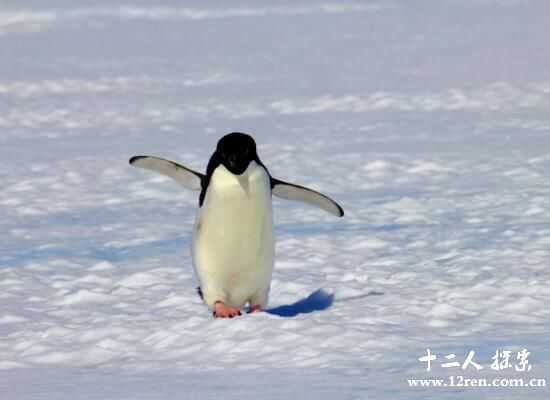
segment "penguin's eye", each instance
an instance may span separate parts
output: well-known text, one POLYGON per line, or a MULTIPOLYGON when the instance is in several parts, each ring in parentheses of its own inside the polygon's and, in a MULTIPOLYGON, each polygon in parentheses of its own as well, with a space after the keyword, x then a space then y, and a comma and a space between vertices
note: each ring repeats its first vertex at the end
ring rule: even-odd
POLYGON ((254 152, 254 148, 250 145, 246 145, 248 146, 245 146, 244 153, 246 156, 252 156, 254 152))

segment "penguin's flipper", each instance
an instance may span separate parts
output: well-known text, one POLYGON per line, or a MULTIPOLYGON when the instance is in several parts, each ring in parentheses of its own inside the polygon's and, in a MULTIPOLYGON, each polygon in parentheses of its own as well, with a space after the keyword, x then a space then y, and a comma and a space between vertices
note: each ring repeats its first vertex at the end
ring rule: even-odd
POLYGON ((130 165, 141 168, 147 169, 169 177, 173 179, 185 187, 192 190, 201 190, 202 181, 206 178, 204 175, 175 162, 153 156, 140 156, 133 156, 129 161, 130 165))
POLYGON ((272 194, 280 198, 290 200, 299 201, 316 206, 326 211, 335 216, 342 217, 344 214, 342 207, 329 197, 323 194, 308 188, 286 182, 271 177, 272 194))

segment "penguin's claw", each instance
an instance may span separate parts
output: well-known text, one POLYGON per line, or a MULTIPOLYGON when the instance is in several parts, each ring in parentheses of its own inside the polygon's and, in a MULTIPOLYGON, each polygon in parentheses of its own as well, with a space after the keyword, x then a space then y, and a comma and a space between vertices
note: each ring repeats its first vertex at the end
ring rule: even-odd
POLYGON ((219 301, 215 303, 213 312, 213 316, 216 318, 231 318, 242 315, 239 308, 231 307, 227 306, 227 305, 220 301, 219 301))
POLYGON ((261 305, 251 305, 248 310, 248 313, 257 313, 263 311, 261 305))

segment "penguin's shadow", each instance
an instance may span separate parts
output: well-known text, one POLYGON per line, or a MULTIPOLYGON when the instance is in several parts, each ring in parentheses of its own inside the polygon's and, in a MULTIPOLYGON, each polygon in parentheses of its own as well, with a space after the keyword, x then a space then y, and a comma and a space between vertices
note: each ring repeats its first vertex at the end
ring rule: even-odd
MULTIPOLYGON (((311 313, 317 311, 323 311, 332 306, 335 300, 335 296, 333 293, 329 293, 322 288, 316 290, 306 297, 290 305, 282 305, 265 311, 268 313, 282 317, 291 318, 301 314, 311 313)), ((384 295, 384 292, 374 290, 363 294, 355 296, 340 298, 337 300, 340 302, 346 302, 365 298, 371 296, 377 296, 384 295)))
POLYGON ((315 311, 322 311, 331 307, 334 301, 334 294, 326 292, 324 289, 318 289, 306 297, 292 304, 280 306, 266 310, 267 313, 288 318, 294 317, 300 314, 304 314, 311 313, 315 311))

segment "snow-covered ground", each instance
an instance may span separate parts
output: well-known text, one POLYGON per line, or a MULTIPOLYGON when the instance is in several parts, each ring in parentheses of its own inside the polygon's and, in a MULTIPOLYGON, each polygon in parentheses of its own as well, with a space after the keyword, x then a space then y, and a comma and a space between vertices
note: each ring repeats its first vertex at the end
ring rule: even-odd
POLYGON ((548 398, 548 388, 410 388, 406 379, 449 376, 546 378, 550 386, 550 184, 550 89, 549 2, 543 1, 231 1, 54 1, 3 1, 0 15, 0 399, 261 399, 302 398, 337 399, 548 398), (129 167, 126 160, 137 153, 165 156, 202 171, 220 136, 235 130, 252 134, 258 143, 260 156, 274 176, 321 190, 341 203, 347 215, 341 220, 304 205, 275 200, 277 258, 269 312, 227 320, 214 320, 196 293, 190 255, 191 230, 198 193, 185 191, 167 179, 129 167), (529 372, 495 371, 490 368, 496 350, 518 351, 529 350, 529 372), (462 365, 471 349, 483 370, 441 367, 451 352, 462 365), (422 358, 429 348, 437 357, 428 373, 422 358))

